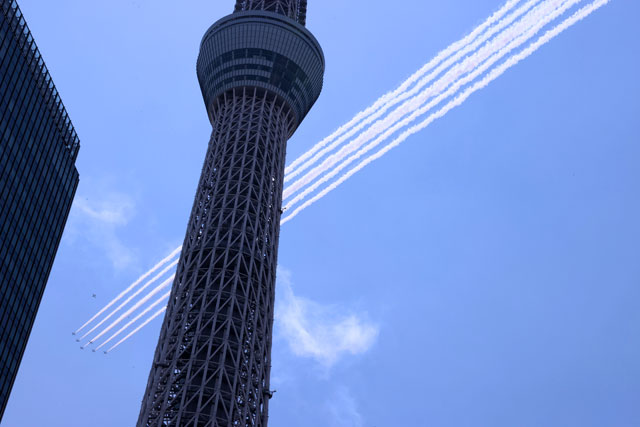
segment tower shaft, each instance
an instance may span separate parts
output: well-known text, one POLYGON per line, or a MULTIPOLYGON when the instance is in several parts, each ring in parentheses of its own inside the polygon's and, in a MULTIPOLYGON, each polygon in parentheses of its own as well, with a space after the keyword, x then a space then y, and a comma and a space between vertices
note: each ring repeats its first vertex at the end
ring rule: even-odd
POLYGON ((322 86, 324 59, 319 44, 300 22, 301 12, 307 8, 304 0, 237 1, 235 13, 215 23, 204 36, 197 65, 198 78, 213 129, 187 229, 182 252, 138 420, 138 426, 194 426, 204 427, 267 426, 270 393, 269 380, 278 242, 286 148, 286 143, 318 97, 322 86))
POLYGON ((192 211, 182 255, 156 353, 150 386, 147 391, 139 425, 213 426, 242 425, 266 425, 269 385, 270 354, 277 247, 286 141, 292 118, 290 111, 277 97, 257 88, 239 88, 217 99, 214 111, 214 127, 192 211))

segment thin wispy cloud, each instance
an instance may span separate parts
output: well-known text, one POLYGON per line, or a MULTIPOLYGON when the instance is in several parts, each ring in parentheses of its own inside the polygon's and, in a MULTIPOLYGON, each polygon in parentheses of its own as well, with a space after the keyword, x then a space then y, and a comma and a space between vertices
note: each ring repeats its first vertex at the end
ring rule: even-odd
POLYGON ((122 194, 112 193, 107 200, 103 200, 94 205, 90 204, 88 199, 79 197, 74 200, 74 206, 81 212, 89 218, 106 225, 117 226, 126 225, 134 214, 135 208, 133 201, 127 196, 122 194))
POLYGON ((72 244, 78 241, 84 241, 100 249, 112 264, 115 269, 121 270, 131 266, 136 260, 135 254, 128 246, 123 243, 118 234, 119 229, 127 226, 134 217, 136 212, 136 206, 132 197, 123 193, 113 191, 102 195, 99 199, 90 199, 78 193, 75 198, 70 214, 65 238, 72 244))
POLYGON ((331 427, 363 427, 363 418, 358 408, 357 402, 347 387, 339 387, 327 403, 327 407, 331 417, 331 427))
POLYGON ((323 305, 303 297, 296 296, 293 291, 290 272, 282 268, 278 268, 278 287, 276 307, 276 327, 280 335, 285 338, 292 352, 297 356, 312 358, 325 367, 329 368, 346 355, 357 355, 365 353, 374 345, 379 333, 379 327, 368 320, 365 313, 355 313, 340 309, 336 307, 323 305))

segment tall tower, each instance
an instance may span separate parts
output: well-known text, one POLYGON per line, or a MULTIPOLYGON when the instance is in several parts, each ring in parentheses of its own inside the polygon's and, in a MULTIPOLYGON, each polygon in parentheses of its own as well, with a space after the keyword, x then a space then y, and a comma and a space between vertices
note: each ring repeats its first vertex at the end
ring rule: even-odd
POLYGON ((276 267, 286 144, 321 92, 324 69, 324 57, 319 43, 305 27, 306 0, 237 0, 234 13, 213 24, 203 37, 197 62, 197 73, 205 104, 213 129, 195 198, 167 311, 162 327, 137 426, 266 426, 268 418, 269 382, 276 267))

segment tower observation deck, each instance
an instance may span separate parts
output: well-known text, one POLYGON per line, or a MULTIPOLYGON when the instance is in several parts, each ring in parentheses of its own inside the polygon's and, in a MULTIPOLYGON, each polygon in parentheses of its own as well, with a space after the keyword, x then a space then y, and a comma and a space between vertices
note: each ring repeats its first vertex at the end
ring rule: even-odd
POLYGON ((277 254, 285 160, 286 143, 319 96, 323 83, 324 58, 320 45, 305 26, 307 0, 237 0, 234 13, 214 23, 204 35, 197 63, 197 73, 208 115, 213 129, 187 229, 182 252, 145 393, 137 426, 191 426, 196 427, 267 426, 270 391, 269 381, 277 254))

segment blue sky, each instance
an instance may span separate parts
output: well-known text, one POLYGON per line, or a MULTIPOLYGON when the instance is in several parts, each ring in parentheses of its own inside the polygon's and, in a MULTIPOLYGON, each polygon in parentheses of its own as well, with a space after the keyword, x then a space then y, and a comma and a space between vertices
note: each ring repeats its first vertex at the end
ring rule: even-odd
MULTIPOLYGON (((283 227, 280 240, 278 298, 279 315, 274 338, 272 382, 277 392, 271 403, 271 426, 348 427, 423 426, 637 426, 640 422, 640 221, 640 143, 640 25, 640 2, 616 0, 561 35, 452 112, 367 168, 283 227), (300 340, 301 329, 314 333, 309 341, 300 340)), ((100 2, 23 0, 19 2, 83 143, 77 164, 81 179, 76 200, 3 421, 3 427, 59 426, 70 427, 134 425, 160 327, 159 319, 108 356, 81 350, 69 333, 182 241, 210 130, 194 72, 199 40, 210 24, 232 10, 232 0, 175 2, 150 0, 100 2)), ((290 161, 410 75, 442 49, 468 32, 503 4, 501 0, 402 1, 310 0, 307 27, 320 39, 327 61, 324 90, 317 104, 289 143, 290 161)))

